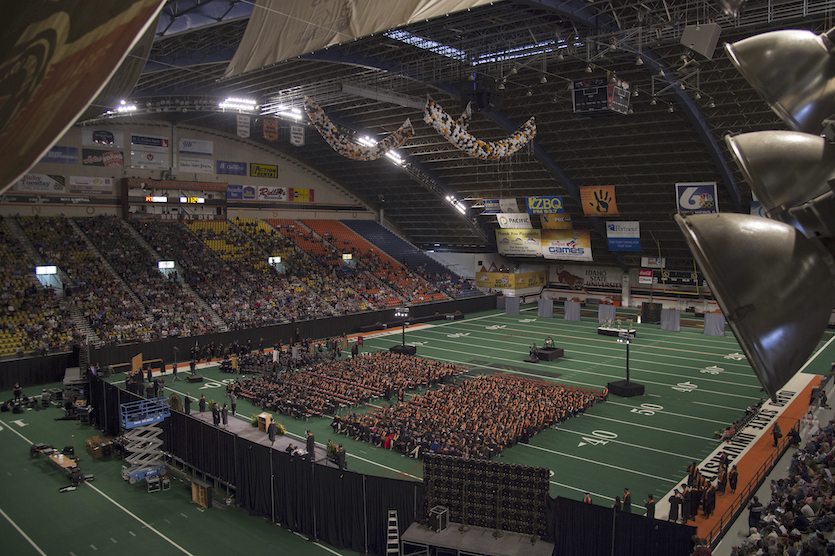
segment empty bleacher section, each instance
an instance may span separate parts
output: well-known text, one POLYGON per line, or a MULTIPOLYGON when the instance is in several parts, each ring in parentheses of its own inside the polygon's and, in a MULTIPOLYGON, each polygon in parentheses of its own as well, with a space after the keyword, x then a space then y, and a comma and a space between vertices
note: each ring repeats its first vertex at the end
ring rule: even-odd
MULTIPOLYGON (((450 299, 436 287, 416 274, 411 272, 396 260, 352 230, 348 228, 339 221, 329 220, 305 220, 303 223, 343 252, 350 252, 358 261, 358 265, 362 265, 383 283, 395 291, 404 299, 412 303, 420 303, 450 299)), ((390 306, 395 306, 399 303, 392 300, 386 302, 390 306)))
POLYGON ((136 341, 149 341, 152 330, 144 308, 128 292, 124 284, 105 267, 96 253, 91 250, 82 234, 65 217, 46 217, 31 216, 18 218, 19 224, 47 264, 54 265, 67 274, 70 283, 64 285, 64 290, 68 298, 84 316, 97 336, 105 343, 136 341))
POLYGON ((73 329, 70 315, 61 309, 58 299, 53 291, 42 286, 34 275, 34 264, 27 256, 24 248, 11 232, 4 219, 0 219, 0 281, 4 286, 0 298, 0 357, 61 350, 68 350, 73 338, 73 329))
POLYGON ((419 249, 407 242, 373 220, 348 220, 340 222, 378 247, 392 257, 404 264, 407 268, 432 284, 445 294, 451 297, 464 297, 472 295, 481 295, 480 291, 471 286, 471 282, 458 275, 419 249))
POLYGON ((144 306, 150 331, 148 335, 151 340, 173 336, 194 336, 217 331, 211 315, 182 286, 176 278, 176 273, 169 278, 162 274, 157 267, 157 261, 131 232, 126 223, 112 216, 99 216, 92 218, 79 218, 74 220, 108 262, 114 271, 131 289, 144 306))

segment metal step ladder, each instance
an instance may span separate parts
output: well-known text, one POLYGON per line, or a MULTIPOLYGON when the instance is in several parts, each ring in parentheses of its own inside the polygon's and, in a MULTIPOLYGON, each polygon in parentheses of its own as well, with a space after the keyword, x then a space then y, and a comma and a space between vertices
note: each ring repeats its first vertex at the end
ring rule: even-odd
POLYGON ((388 513, 387 538, 386 549, 386 556, 400 556, 400 543, 398 521, 397 510, 389 510, 388 513))
POLYGON ((132 484, 136 482, 160 475, 165 466, 160 448, 163 442, 159 437, 163 431, 157 425, 170 415, 169 399, 165 398, 153 398, 126 403, 120 405, 120 414, 121 426, 125 431, 122 435, 125 441, 125 449, 129 454, 125 459, 130 466, 122 465, 122 478, 132 484))

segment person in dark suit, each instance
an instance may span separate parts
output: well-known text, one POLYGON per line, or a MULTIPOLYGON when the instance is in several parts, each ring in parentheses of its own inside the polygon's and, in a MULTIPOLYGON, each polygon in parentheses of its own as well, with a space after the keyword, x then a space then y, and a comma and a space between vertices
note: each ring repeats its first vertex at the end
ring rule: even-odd
POLYGON ((674 489, 673 495, 668 498, 670 504, 670 508, 668 516, 668 521, 673 521, 671 522, 677 523, 679 519, 679 511, 681 504, 682 500, 681 495, 678 489, 674 489))
POLYGON ((205 396, 203 395, 202 394, 198 402, 199 413, 200 412, 201 413, 205 412, 206 408, 206 403, 205 396))
POLYGON ((627 513, 631 513, 631 495, 629 491, 628 487, 624 489, 623 502, 623 511, 627 513))
POLYGON ((682 521, 685 524, 692 519, 695 518, 691 516, 692 500, 693 491, 687 485, 687 483, 683 483, 681 486, 682 490, 682 501, 681 505, 682 521))
POLYGON ((656 502, 652 494, 650 493, 647 500, 645 500, 646 517, 651 518, 655 518, 655 508, 656 502))
POLYGON ((217 403, 213 403, 212 406, 212 411, 213 425, 218 426, 220 422, 220 412, 219 407, 217 403))
POLYGON ((220 413, 221 413, 221 421, 224 427, 228 426, 228 415, 229 411, 226 403, 224 403, 220 413))
POLYGON ((307 457, 309 462, 313 463, 315 460, 315 443, 314 436, 308 429, 306 432, 306 448, 308 455, 307 457))
POLYGON ((184 407, 186 415, 190 415, 191 403, 191 399, 189 393, 187 392, 185 396, 184 403, 184 407))

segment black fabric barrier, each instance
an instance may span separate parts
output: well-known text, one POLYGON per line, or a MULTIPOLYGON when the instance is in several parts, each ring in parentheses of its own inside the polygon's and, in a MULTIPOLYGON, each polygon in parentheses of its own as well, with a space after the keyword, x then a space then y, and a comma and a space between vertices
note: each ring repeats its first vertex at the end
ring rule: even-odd
POLYGON ((67 352, 40 357, 31 357, 9 360, 0 362, 0 390, 11 390, 16 382, 25 388, 27 387, 63 381, 66 368, 71 367, 72 353, 67 352))

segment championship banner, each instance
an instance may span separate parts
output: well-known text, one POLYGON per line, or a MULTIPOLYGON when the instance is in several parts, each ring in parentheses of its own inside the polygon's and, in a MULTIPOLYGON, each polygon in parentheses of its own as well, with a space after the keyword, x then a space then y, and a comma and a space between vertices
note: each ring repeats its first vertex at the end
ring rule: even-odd
POLYGON ((109 177, 69 176, 69 194, 113 194, 113 179, 109 177))
POLYGON ((65 180, 64 176, 56 175, 34 174, 25 174, 17 183, 16 190, 20 192, 39 193, 65 193, 65 180))
POLYGON ((146 151, 131 151, 131 167, 137 168, 160 169, 170 169, 170 158, 168 153, 158 153, 146 151))
POLYGON ((590 237, 590 232, 586 230, 541 230, 541 241, 542 245, 541 250, 542 256, 547 259, 571 260, 576 261, 593 261, 590 237))
POLYGON ((84 128, 82 131, 82 145, 86 146, 103 147, 115 149, 122 149, 125 147, 124 132, 114 132, 102 129, 94 129, 84 128))
POLYGON ((532 229, 533 227, 530 220, 530 215, 526 213, 502 213, 497 215, 498 222, 501 228, 506 229, 532 229))
POLYGON ((610 221, 606 223, 607 232, 608 246, 610 251, 641 251, 640 236, 640 225, 638 221, 610 221))
POLYGON ((124 168, 124 163, 123 152, 116 150, 110 151, 106 150, 82 148, 82 166, 94 166, 120 168, 124 168))
POLYGON ((301 202, 314 202, 314 189, 290 188, 289 191, 289 198, 294 201, 301 202))
POLYGON ((263 121, 263 136, 265 140, 272 141, 276 141, 278 138, 278 120, 271 118, 264 118, 263 121))
POLYGON ((497 229, 496 234, 497 246, 499 254, 510 255, 541 256, 541 243, 540 230, 530 229, 532 230, 511 230, 497 229))
POLYGON ((74 147, 54 146, 41 158, 40 163, 46 163, 69 164, 73 165, 78 164, 78 148, 74 147))
POLYGON ((250 177, 278 178, 277 165, 260 164, 254 163, 250 163, 250 177))
POLYGON ((541 225, 543 229, 560 229, 569 230, 573 229, 570 214, 541 214, 540 219, 541 225))
POLYGON ((179 141, 179 153, 184 154, 207 156, 213 156, 213 141, 182 138, 179 141))
POLYGON ((296 125, 290 127, 290 143, 295 146, 299 147, 305 145, 305 130, 304 126, 294 126, 296 125))
POLYGON ((247 176, 247 162, 236 162, 216 160, 216 173, 220 174, 230 175, 247 176))
POLYGON ((526 208, 528 214, 555 214, 564 213, 563 202, 561 196, 535 196, 535 197, 526 197, 526 208))
POLYGON ((214 166, 211 159, 181 156, 178 161, 180 173, 193 173, 214 174, 214 166))
POLYGON ((679 214, 683 215, 715 213, 719 212, 716 182, 695 182, 691 183, 675 183, 677 208, 679 214))
POLYGON ((509 213, 519 213, 517 202, 515 198, 502 198, 498 199, 483 199, 484 213, 488 214, 509 213))
POLYGON ((619 215, 616 203, 615 194, 615 186, 584 186, 580 187, 581 200, 585 216, 617 216, 619 215))
POLYGON ((280 187, 258 187, 258 200, 284 201, 288 201, 288 194, 287 189, 280 187))
POLYGON ((142 135, 135 135, 131 134, 131 150, 139 150, 147 152, 168 153, 169 151, 169 139, 166 137, 142 135))
POLYGON ((525 273, 516 273, 484 272, 480 271, 476 273, 476 286, 497 289, 509 289, 516 290, 535 287, 540 287, 546 284, 546 271, 540 271, 525 273))
POLYGON ((239 137, 246 138, 250 138, 250 117, 247 115, 237 114, 237 134, 239 137))

